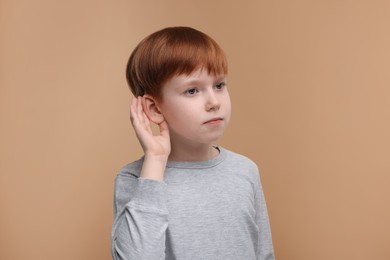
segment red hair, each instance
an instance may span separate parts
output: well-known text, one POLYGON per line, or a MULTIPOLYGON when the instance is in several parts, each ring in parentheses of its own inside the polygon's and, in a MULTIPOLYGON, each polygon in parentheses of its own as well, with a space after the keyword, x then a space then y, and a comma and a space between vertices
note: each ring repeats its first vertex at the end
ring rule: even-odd
POLYGON ((126 72, 127 81, 133 94, 137 97, 148 94, 158 98, 161 97, 161 86, 168 80, 174 76, 184 74, 189 74, 199 68, 206 69, 208 73, 214 75, 227 74, 227 62, 225 54, 218 44, 209 36, 199 31, 189 27, 169 27, 156 32, 150 35, 140 42, 131 55, 128 62, 126 72))

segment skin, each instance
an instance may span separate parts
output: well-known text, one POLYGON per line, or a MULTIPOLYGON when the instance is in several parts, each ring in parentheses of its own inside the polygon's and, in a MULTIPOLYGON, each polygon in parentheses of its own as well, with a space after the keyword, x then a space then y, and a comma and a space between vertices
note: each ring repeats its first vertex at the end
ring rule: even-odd
POLYGON ((140 177, 159 180, 163 180, 163 176, 167 161, 198 161, 209 160, 218 155, 218 151, 213 147, 213 143, 221 137, 230 120, 231 110, 230 96, 226 87, 226 79, 224 75, 219 76, 209 75, 206 70, 199 69, 188 75, 182 75, 174 76, 162 86, 162 97, 157 99, 149 95, 132 99, 130 112, 132 124, 138 139, 144 151, 145 158, 140 177), (160 133, 154 136, 151 129, 150 123, 156 123, 159 127, 160 133))

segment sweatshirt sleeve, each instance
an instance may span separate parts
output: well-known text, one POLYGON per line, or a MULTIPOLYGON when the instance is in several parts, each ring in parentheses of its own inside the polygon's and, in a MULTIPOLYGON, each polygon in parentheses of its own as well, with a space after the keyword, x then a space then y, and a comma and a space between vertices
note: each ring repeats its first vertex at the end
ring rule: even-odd
POLYGON ((147 259, 159 260, 165 259, 165 248, 166 230, 168 226, 168 212, 166 207, 167 185, 161 181, 118 175, 115 185, 114 206, 115 212, 114 225, 113 223, 111 238, 111 251, 113 260, 127 260, 134 259, 138 260, 147 259))
POLYGON ((274 260, 275 258, 274 252, 271 232, 269 220, 266 203, 259 174, 257 174, 257 180, 255 185, 255 189, 256 217, 256 222, 258 226, 259 234, 258 239, 256 256, 257 260, 274 260))

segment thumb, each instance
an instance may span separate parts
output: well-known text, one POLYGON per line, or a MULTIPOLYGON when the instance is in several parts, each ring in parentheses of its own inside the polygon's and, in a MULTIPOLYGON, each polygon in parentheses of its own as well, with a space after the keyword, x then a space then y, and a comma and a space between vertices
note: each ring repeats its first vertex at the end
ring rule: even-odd
POLYGON ((170 138, 169 137, 169 130, 168 125, 165 120, 163 121, 159 124, 159 129, 162 136, 170 138))

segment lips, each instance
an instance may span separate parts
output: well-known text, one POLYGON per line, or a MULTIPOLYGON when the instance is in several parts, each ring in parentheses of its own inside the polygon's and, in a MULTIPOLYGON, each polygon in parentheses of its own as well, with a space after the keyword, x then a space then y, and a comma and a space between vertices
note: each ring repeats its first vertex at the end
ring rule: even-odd
POLYGON ((204 124, 215 124, 220 122, 224 119, 223 118, 217 117, 218 118, 213 118, 205 122, 204 124))

